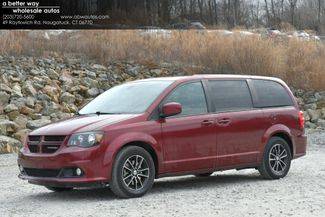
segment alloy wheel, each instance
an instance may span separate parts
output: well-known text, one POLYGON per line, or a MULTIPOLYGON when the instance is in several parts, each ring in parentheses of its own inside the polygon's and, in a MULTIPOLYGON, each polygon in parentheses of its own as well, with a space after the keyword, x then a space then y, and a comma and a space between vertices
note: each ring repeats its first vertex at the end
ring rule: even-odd
POLYGON ((128 157, 124 163, 122 171, 122 178, 125 185, 127 187, 132 190, 139 190, 143 188, 146 184, 149 178, 149 167, 147 162, 144 157, 143 157, 139 155, 133 155, 129 157, 128 157))
POLYGON ((280 144, 275 144, 271 149, 269 153, 269 164, 272 171, 276 174, 282 174, 286 169, 288 164, 289 156, 284 146, 280 144))

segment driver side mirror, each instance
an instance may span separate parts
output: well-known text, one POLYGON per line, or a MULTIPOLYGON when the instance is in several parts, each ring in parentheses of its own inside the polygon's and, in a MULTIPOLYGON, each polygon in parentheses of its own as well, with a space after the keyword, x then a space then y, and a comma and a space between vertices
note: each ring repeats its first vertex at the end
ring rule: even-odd
POLYGON ((162 106, 160 118, 161 117, 163 118, 176 115, 181 113, 182 111, 182 107, 180 103, 172 102, 168 103, 167 103, 162 106))

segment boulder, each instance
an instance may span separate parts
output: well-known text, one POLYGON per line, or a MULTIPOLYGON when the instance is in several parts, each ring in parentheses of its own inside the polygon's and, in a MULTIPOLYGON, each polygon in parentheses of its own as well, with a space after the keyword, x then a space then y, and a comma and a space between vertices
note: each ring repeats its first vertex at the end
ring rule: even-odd
POLYGON ((19 126, 20 125, 16 125, 18 124, 12 121, 6 120, 0 120, 0 135, 10 135, 14 133, 18 130, 19 126))
POLYGON ((90 88, 97 88, 99 84, 97 80, 86 77, 82 80, 82 84, 87 87, 90 88))
POLYGON ((305 126, 308 128, 314 129, 318 126, 317 125, 313 123, 308 121, 308 122, 305 123, 305 126))
POLYGON ((3 83, 0 83, 0 91, 5 91, 3 92, 11 93, 12 91, 12 89, 10 87, 3 83))
POLYGON ((53 69, 49 69, 47 72, 47 74, 49 77, 50 78, 56 80, 59 78, 59 74, 53 69))
POLYGON ((25 102, 27 106, 33 108, 35 105, 35 98, 31 97, 27 97, 26 100, 26 102, 25 102))
POLYGON ((21 91, 21 88, 19 84, 15 84, 12 89, 11 97, 23 97, 23 95, 21 91))
POLYGON ((28 80, 23 86, 22 89, 23 93, 27 94, 26 95, 34 96, 38 93, 37 92, 33 86, 28 80))
POLYGON ((104 66, 99 64, 96 64, 92 65, 92 68, 98 70, 104 70, 108 69, 104 66))
POLYGON ((17 111, 18 109, 18 107, 16 105, 12 104, 8 104, 8 105, 4 107, 4 111, 7 113, 9 113, 13 111, 17 111))
POLYGON ((32 130, 36 129, 51 123, 51 121, 47 119, 43 118, 41 119, 35 120, 31 120, 27 122, 27 127, 32 130))
POLYGON ((100 92, 98 88, 92 88, 87 91, 87 96, 92 98, 97 96, 100 92))
POLYGON ((22 147, 22 143, 20 141, 13 138, 1 135, 0 136, 0 153, 7 153, 18 152, 21 147, 22 147))
POLYGON ((320 109, 325 108, 325 99, 322 99, 316 102, 317 109, 320 109))
POLYGON ((9 120, 13 120, 20 115, 19 111, 17 110, 10 112, 6 115, 9 117, 9 120))
POLYGON ((318 119, 317 124, 318 126, 325 129, 325 120, 323 119, 318 119))
POLYGON ((86 71, 85 73, 87 77, 94 79, 96 79, 97 76, 95 72, 90 71, 86 71))
POLYGON ((321 113, 322 120, 323 119, 325 119, 325 108, 322 108, 321 113))
POLYGON ((27 121, 28 123, 28 118, 24 115, 20 115, 16 117, 13 121, 13 122, 17 124, 19 130, 20 129, 25 129, 26 127, 27 121))
POLYGON ((29 129, 23 129, 21 130, 20 130, 14 134, 13 133, 13 138, 14 138, 22 142, 23 143, 25 142, 26 138, 26 136, 32 131, 29 129))
POLYGON ((40 74, 41 72, 37 70, 33 69, 30 71, 30 73, 31 75, 36 76, 40 74))
POLYGON ((26 106, 22 106, 24 107, 21 107, 20 112, 21 114, 28 115, 32 114, 34 111, 34 110, 26 106))
POLYGON ((10 95, 3 91, 1 91, 0 94, 0 105, 7 105, 9 101, 10 97, 10 95))
POLYGON ((60 106, 57 104, 53 102, 48 102, 50 103, 45 104, 45 106, 44 106, 42 114, 48 116, 50 116, 51 113, 55 113, 59 111, 60 111, 60 106))
POLYGON ((320 117, 320 110, 314 110, 308 109, 307 111, 310 117, 311 122, 316 123, 317 121, 320 117))
POLYGON ((65 103, 72 104, 73 104, 75 100, 75 96, 67 92, 66 92, 62 94, 60 98, 60 101, 65 103))

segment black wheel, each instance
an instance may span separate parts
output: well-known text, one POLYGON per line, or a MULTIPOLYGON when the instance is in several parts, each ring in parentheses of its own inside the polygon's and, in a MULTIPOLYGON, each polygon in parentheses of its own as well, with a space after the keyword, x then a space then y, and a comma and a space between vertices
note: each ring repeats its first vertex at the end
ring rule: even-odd
POLYGON ((286 176, 290 168, 291 162, 291 154, 289 146, 287 142, 283 139, 279 137, 272 137, 267 144, 265 148, 265 153, 264 151, 263 159, 261 164, 258 168, 259 171, 262 176, 263 177, 267 179, 277 179, 282 178, 286 176))
POLYGON ((203 173, 201 174, 195 174, 196 177, 208 177, 213 173, 203 173))
POLYGON ((69 191, 73 189, 73 188, 60 187, 56 187, 44 186, 49 190, 50 190, 54 192, 60 192, 69 191))
POLYGON ((114 194, 115 194, 119 197, 124 198, 139 197, 145 194, 149 190, 150 190, 153 184, 155 176, 155 166, 152 158, 150 154, 144 149, 140 147, 134 146, 128 146, 130 147, 123 148, 117 155, 113 165, 111 182, 110 180, 109 185, 114 194))

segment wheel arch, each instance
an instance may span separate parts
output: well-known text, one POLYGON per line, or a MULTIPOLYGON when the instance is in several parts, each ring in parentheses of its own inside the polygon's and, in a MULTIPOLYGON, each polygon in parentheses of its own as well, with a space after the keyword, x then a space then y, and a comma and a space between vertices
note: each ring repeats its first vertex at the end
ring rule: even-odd
POLYGON ((162 164, 162 153, 160 144, 151 136, 146 134, 140 133, 128 133, 123 135, 122 135, 114 140, 111 144, 109 144, 104 156, 103 163, 108 166, 109 170, 108 178, 110 179, 112 166, 118 153, 124 148, 130 146, 136 146, 144 148, 151 156, 153 159, 155 166, 156 176, 157 176, 161 168, 162 164))
POLYGON ((290 129, 286 126, 281 124, 277 124, 272 126, 266 131, 265 132, 262 139, 262 145, 261 145, 259 161, 261 161, 264 153, 267 142, 273 137, 277 136, 283 139, 288 143, 292 157, 295 155, 295 147, 291 133, 290 129))
POLYGON ((292 138, 285 132, 283 132, 279 131, 281 132, 276 132, 273 134, 272 134, 270 138, 275 137, 279 137, 283 139, 288 143, 290 150, 291 157, 295 156, 294 155, 294 152, 292 138))
POLYGON ((146 150, 151 156, 154 162, 155 168, 155 173, 157 177, 157 175, 159 170, 159 166, 158 157, 156 152, 152 146, 146 142, 140 141, 134 141, 127 143, 119 148, 121 149, 117 150, 117 153, 121 151, 122 149, 127 147, 130 146, 137 146, 142 148, 146 150))

